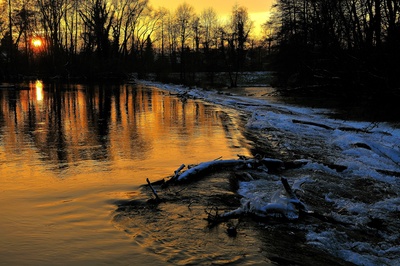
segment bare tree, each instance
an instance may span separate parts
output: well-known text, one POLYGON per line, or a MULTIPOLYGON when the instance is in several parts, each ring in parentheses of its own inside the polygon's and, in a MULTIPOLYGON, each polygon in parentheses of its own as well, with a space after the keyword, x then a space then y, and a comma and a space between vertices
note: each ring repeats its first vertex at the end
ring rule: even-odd
POLYGON ((175 53, 176 53, 178 46, 178 36, 179 34, 178 29, 176 26, 176 24, 174 14, 170 13, 169 12, 167 19, 168 40, 169 50, 170 55, 172 55, 175 53))
POLYGON ((136 38, 136 42, 135 47, 138 52, 142 55, 144 51, 145 46, 148 40, 148 36, 151 36, 160 26, 161 14, 160 16, 159 10, 156 10, 152 8, 147 8, 144 15, 139 20, 136 26, 135 36, 136 38))
POLYGON ((10 59, 12 59, 13 55, 13 45, 14 47, 13 38, 12 21, 12 7, 11 0, 8 0, 8 17, 9 35, 9 43, 8 41, 9 49, 8 53, 9 51, 8 57, 9 57, 9 61, 11 61, 10 59))
POLYGON ((54 57, 58 54, 61 47, 60 38, 61 31, 60 29, 61 25, 61 21, 66 11, 66 0, 37 0, 38 5, 41 17, 42 26, 46 33, 49 38, 49 46, 50 50, 49 51, 54 57))
POLYGON ((392 49, 398 49, 397 45, 399 45, 400 43, 400 4, 398 0, 387 0, 382 2, 384 2, 384 8, 382 9, 386 12, 384 12, 385 24, 384 26, 387 32, 387 40, 388 44, 391 48, 392 49))
POLYGON ((186 69, 187 60, 185 50, 188 40, 192 33, 191 28, 192 21, 195 16, 194 8, 190 5, 185 2, 183 4, 179 5, 175 13, 176 25, 179 34, 180 44, 181 67, 180 76, 181 80, 186 80, 186 69))
POLYGON ((109 56, 110 48, 110 32, 114 19, 114 12, 110 4, 105 1, 107 0, 89 0, 86 7, 86 12, 80 11, 80 15, 83 20, 87 30, 86 34, 89 36, 87 47, 93 47, 91 42, 94 41, 95 48, 97 53, 99 57, 103 58, 107 58, 109 56))
POLYGON ((200 39, 202 34, 201 30, 202 26, 200 23, 200 18, 196 16, 192 18, 192 29, 193 39, 192 37, 193 43, 193 48, 192 48, 195 52, 199 52, 200 44, 200 39))
POLYGON ((7 31, 7 7, 6 2, 2 2, 1 4, 0 2, 0 40, 3 39, 7 31))
POLYGON ((129 40, 134 39, 135 30, 139 20, 148 6, 148 0, 125 0, 121 1, 117 0, 113 0, 114 14, 114 22, 112 27, 113 43, 113 50, 115 54, 119 54, 124 57, 126 57, 132 49, 129 45, 129 40))
POLYGON ((35 18, 35 11, 33 7, 32 2, 25 1, 21 1, 14 11, 14 25, 16 36, 15 43, 16 48, 22 40, 25 53, 27 56, 29 53, 30 43, 30 39, 33 34, 34 36, 35 18))
POLYGON ((364 87, 394 86, 387 80, 397 80, 394 69, 398 69, 398 60, 400 56, 397 48, 400 42, 400 5, 398 0, 341 0, 337 1, 321 0, 310 1, 306 0, 278 0, 275 6, 276 11, 272 23, 275 28, 275 39, 279 47, 278 57, 280 61, 277 65, 281 73, 285 73, 282 80, 290 80, 295 86, 311 84, 330 83, 334 78, 341 77, 343 81, 342 87, 347 88, 346 83, 356 83, 352 88, 358 88, 359 93, 366 93, 364 87), (392 55, 383 63, 382 56, 387 53, 392 55), (366 85, 365 80, 370 80, 366 85))
POLYGON ((166 8, 160 7, 157 12, 159 15, 159 24, 157 28, 156 35, 155 33, 156 38, 154 41, 159 43, 159 50, 161 54, 161 58, 165 58, 165 48, 167 35, 168 25, 168 18, 170 13, 169 12, 166 8))
POLYGON ((120 54, 125 57, 134 52, 136 39, 135 32, 138 24, 142 16, 145 16, 145 11, 148 7, 148 0, 129 0, 131 1, 128 7, 124 16, 124 22, 123 22, 121 44, 119 51, 120 54))
POLYGON ((243 71, 243 67, 245 63, 246 51, 245 46, 249 35, 252 28, 253 22, 249 19, 248 12, 246 8, 241 6, 235 5, 232 10, 232 12, 229 24, 226 28, 226 39, 228 43, 228 47, 227 54, 225 54, 227 63, 229 76, 232 87, 236 87, 239 73, 243 71))
POLYGON ((211 48, 216 48, 217 46, 217 41, 216 41, 218 33, 218 28, 220 27, 220 23, 216 12, 213 8, 208 8, 204 10, 203 10, 200 16, 200 25, 202 25, 202 31, 203 39, 202 37, 203 42, 203 46, 206 51, 210 49, 211 48))
POLYGON ((112 50, 113 54, 118 54, 120 46, 121 36, 123 32, 123 24, 126 19, 127 12, 131 2, 130 0, 121 0, 123 1, 112 0, 111 2, 113 6, 114 14, 114 22, 112 26, 112 34, 113 38, 112 43, 112 50))
POLYGON ((275 29, 272 22, 271 21, 267 21, 262 25, 263 35, 262 33, 263 38, 262 41, 267 48, 268 52, 268 54, 271 54, 271 49, 273 41, 274 43, 275 29))

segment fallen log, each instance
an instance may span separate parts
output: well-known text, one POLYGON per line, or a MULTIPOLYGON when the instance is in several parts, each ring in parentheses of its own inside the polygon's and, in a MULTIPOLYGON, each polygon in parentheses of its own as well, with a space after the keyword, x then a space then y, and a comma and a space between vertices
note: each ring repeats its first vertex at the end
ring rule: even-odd
POLYGON ((180 175, 176 175, 172 178, 169 180, 174 181, 184 181, 186 180, 195 178, 206 173, 207 172, 211 171, 215 171, 217 169, 237 167, 241 167, 245 166, 246 162, 247 161, 241 160, 221 160, 217 161, 213 161, 200 163, 200 164, 194 167, 187 170, 181 174, 180 175))
POLYGON ((256 168, 262 165, 268 168, 268 169, 275 170, 283 167, 284 165, 283 161, 277 159, 265 158, 260 159, 256 159, 222 160, 217 160, 206 162, 201 163, 198 165, 187 170, 181 174, 178 173, 185 167, 182 165, 174 172, 174 176, 167 182, 179 182, 197 178, 209 172, 223 169, 248 168, 256 168))

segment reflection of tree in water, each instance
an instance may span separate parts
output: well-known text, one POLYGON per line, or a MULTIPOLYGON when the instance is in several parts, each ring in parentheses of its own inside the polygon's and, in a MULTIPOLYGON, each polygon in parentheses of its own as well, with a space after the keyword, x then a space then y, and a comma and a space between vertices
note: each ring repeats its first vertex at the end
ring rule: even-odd
POLYGON ((97 149, 96 149, 91 153, 92 159, 99 160, 107 160, 108 155, 109 139, 109 125, 111 113, 111 89, 104 86, 100 86, 95 89, 88 89, 86 98, 87 104, 88 121, 89 127, 95 130, 94 134, 96 141, 99 145, 97 149))
POLYGON ((47 135, 46 142, 49 148, 48 153, 51 159, 55 160, 60 163, 67 163, 67 146, 66 142, 64 129, 63 124, 63 103, 62 94, 59 88, 52 86, 49 92, 48 101, 49 105, 48 122, 48 131, 47 135))
POLYGON ((232 119, 230 115, 225 112, 219 111, 218 111, 214 113, 216 115, 218 120, 220 120, 223 129, 227 140, 228 140, 230 146, 233 147, 237 147, 244 146, 247 144, 241 143, 236 143, 235 140, 237 140, 237 134, 241 134, 239 130, 232 119))
MULTIPOLYGON (((35 157, 56 168, 67 169, 74 165, 101 167, 109 164, 97 163, 124 160, 131 160, 136 161, 151 158, 156 160, 175 152, 182 153, 190 149, 196 143, 207 146, 206 150, 213 145, 218 148, 220 141, 213 136, 214 132, 214 126, 218 126, 222 123, 227 136, 233 138, 236 131, 235 125, 229 122, 225 123, 221 113, 200 103, 190 100, 182 101, 178 98, 161 91, 139 86, 123 85, 84 86, 76 85, 69 87, 62 85, 45 85, 42 97, 38 98, 34 89, 11 92, 4 91, 0 93, 0 103, 2 107, 0 111, 0 127, 4 124, 5 131, 11 131, 0 136, 9 147, 11 153, 31 152, 35 157)), ((215 133, 219 134, 217 129, 215 133)))
MULTIPOLYGON (((11 96, 10 93, 4 93, 0 94, 0 123, 0 133, 4 132, 3 131, 3 127, 5 127, 7 118, 11 118, 12 115, 14 122, 16 125, 18 120, 16 114, 16 100, 17 94, 16 96, 15 91, 11 91, 11 96), (12 114, 7 113, 7 110, 11 111, 12 114)), ((3 134, 0 135, 0 140, 2 140, 2 138, 3 134)))
MULTIPOLYGON (((144 157, 147 150, 151 149, 151 145, 145 140, 140 131, 140 120, 138 117, 143 110, 145 103, 144 99, 151 98, 151 94, 146 96, 146 92, 137 88, 133 88, 125 92, 126 98, 125 107, 125 111, 127 115, 127 119, 130 135, 130 140, 129 155, 132 158, 140 158, 144 157), (129 112, 129 106, 132 106, 132 110, 129 112)), ((148 102, 150 106, 151 109, 151 102, 148 102)))

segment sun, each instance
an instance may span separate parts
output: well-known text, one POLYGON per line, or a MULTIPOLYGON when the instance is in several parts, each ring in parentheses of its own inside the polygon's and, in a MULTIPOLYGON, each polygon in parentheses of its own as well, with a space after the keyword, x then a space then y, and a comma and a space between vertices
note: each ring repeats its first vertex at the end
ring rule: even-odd
POLYGON ((37 37, 36 37, 31 40, 33 41, 31 41, 34 48, 39 49, 41 46, 42 48, 43 43, 41 39, 37 37))

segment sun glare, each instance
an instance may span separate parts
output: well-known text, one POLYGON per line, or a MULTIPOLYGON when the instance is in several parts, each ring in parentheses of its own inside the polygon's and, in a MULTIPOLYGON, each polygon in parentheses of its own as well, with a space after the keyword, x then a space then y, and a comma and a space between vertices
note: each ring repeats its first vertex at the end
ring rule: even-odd
POLYGON ((41 81, 37 80, 35 83, 36 93, 36 97, 37 101, 41 102, 43 99, 43 83, 41 81))
POLYGON ((41 39, 39 38, 34 38, 33 37, 32 42, 33 47, 37 49, 41 47, 42 45, 43 44, 41 39))

